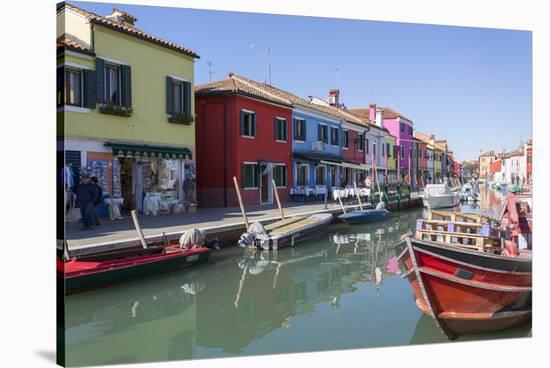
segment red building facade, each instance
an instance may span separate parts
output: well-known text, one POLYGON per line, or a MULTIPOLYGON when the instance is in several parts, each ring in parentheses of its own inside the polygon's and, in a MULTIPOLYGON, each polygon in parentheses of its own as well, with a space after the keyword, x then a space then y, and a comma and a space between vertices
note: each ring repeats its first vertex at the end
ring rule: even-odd
POLYGON ((200 207, 229 207, 238 206, 238 201, 232 177, 237 177, 245 205, 255 205, 274 202, 272 183, 273 178, 276 183, 281 202, 289 201, 289 189, 292 182, 292 113, 290 101, 268 94, 255 86, 255 82, 231 73, 227 79, 196 87, 196 127, 197 161, 197 197, 200 207))

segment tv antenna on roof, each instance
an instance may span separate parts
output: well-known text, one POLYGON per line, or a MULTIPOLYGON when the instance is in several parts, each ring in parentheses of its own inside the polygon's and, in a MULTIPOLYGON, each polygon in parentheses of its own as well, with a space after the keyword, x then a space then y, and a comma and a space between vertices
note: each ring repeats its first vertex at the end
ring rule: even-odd
POLYGON ((340 72, 339 68, 335 67, 337 68, 332 69, 336 72, 336 88, 339 89, 340 87, 340 72))
POLYGON ((271 85, 271 50, 272 49, 268 48, 263 50, 260 52, 262 54, 267 53, 267 58, 268 56, 267 63, 268 79, 266 75, 266 80, 264 81, 270 85, 271 85))
POLYGON ((209 82, 212 82, 212 77, 213 71, 211 70, 212 64, 212 62, 210 61, 208 61, 208 68, 209 82))

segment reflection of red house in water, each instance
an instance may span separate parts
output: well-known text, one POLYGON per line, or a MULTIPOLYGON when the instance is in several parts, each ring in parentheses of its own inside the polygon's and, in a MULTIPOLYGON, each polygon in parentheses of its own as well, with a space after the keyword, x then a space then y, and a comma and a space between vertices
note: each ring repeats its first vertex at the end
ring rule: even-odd
POLYGON ((196 145, 202 148, 197 151, 197 194, 199 205, 207 207, 218 206, 232 207, 238 205, 232 177, 237 177, 245 205, 273 203, 272 178, 276 183, 282 203, 289 200, 289 186, 292 181, 292 116, 291 103, 283 98, 267 92, 262 88, 262 84, 237 75, 230 73, 227 79, 196 86, 196 145))
POLYGON ((461 174, 462 164, 460 162, 456 161, 454 161, 453 166, 453 172, 455 177, 457 177, 461 176, 461 174))
POLYGON ((502 165, 502 161, 499 159, 496 160, 490 163, 489 172, 489 176, 494 179, 494 175, 501 172, 502 165))

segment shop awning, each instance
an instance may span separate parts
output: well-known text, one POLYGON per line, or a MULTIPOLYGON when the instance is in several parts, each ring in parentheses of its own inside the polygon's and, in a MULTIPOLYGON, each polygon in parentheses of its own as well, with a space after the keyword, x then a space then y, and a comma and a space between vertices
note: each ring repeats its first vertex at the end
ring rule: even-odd
POLYGON ((123 143, 114 143, 108 142, 105 146, 111 146, 113 156, 122 157, 137 157, 135 156, 154 158, 177 159, 192 158, 192 153, 188 148, 182 147, 159 146, 143 144, 144 145, 138 145, 123 143))
POLYGON ((338 162, 342 160, 342 156, 336 155, 320 152, 309 152, 305 151, 307 152, 294 152, 293 154, 294 158, 299 159, 314 161, 319 161, 324 160, 331 161, 333 160, 338 162))
POLYGON ((323 164, 339 166, 349 168, 363 170, 367 170, 367 169, 366 165, 354 164, 346 162, 338 162, 322 160, 321 159, 320 163, 323 164))

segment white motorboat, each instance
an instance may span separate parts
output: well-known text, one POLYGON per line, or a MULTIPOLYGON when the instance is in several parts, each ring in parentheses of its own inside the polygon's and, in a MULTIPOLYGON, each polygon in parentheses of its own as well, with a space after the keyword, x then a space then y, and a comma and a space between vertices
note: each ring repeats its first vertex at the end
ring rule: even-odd
POLYGON ((429 209, 447 208, 457 206, 460 202, 460 195, 450 191, 445 182, 441 184, 427 184, 424 190, 424 193, 420 195, 422 199, 424 206, 429 209))

